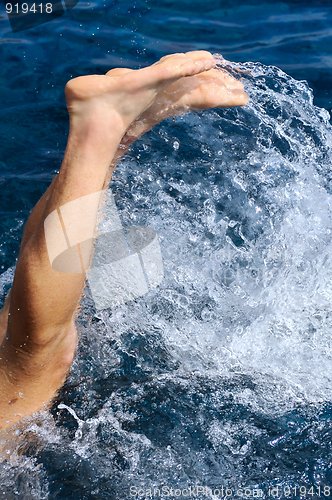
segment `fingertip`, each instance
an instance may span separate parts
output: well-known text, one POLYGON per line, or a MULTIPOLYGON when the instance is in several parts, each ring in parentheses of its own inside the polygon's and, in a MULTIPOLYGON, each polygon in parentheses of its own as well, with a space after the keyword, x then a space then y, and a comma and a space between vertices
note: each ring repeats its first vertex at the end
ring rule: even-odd
POLYGON ((250 100, 248 95, 245 93, 244 93, 241 106, 244 106, 248 104, 250 100))
POLYGON ((216 62, 214 58, 208 58, 204 60, 205 64, 205 70, 208 70, 214 68, 216 66, 216 62))

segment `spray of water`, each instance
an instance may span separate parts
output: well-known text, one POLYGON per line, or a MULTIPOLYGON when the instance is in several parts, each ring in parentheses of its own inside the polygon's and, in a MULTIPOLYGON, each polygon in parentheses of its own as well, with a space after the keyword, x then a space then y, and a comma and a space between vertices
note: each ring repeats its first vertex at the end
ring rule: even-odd
MULTIPOLYGON (((255 486, 266 488, 276 481, 306 482, 324 478, 328 467, 325 449, 330 419, 321 408, 331 400, 332 347, 330 329, 332 324, 331 189, 332 130, 327 112, 314 106, 312 93, 305 82, 297 82, 277 68, 254 63, 232 64, 217 56, 220 69, 226 68, 243 81, 251 101, 245 108, 218 110, 187 115, 162 124, 136 144, 117 171, 111 186, 124 225, 151 226, 158 234, 163 256, 165 278, 158 288, 128 304, 96 312, 87 288, 79 320, 80 347, 70 376, 53 409, 56 430, 32 424, 21 431, 21 439, 34 432, 44 444, 39 451, 26 452, 22 464, 5 465, 0 474, 3 484, 15 484, 17 467, 35 467, 36 494, 30 498, 42 498, 46 491, 56 499, 52 473, 65 484, 61 498, 69 498, 75 487, 65 479, 67 470, 76 470, 75 486, 89 492, 91 498, 129 498, 130 487, 190 486, 255 486), (309 475, 309 462, 300 455, 303 448, 307 451, 317 442, 315 472, 309 475), (285 458, 294 457, 291 466, 285 458), (57 473, 53 463, 61 464, 57 473)), ((6 284, 2 274, 0 285, 6 284)))

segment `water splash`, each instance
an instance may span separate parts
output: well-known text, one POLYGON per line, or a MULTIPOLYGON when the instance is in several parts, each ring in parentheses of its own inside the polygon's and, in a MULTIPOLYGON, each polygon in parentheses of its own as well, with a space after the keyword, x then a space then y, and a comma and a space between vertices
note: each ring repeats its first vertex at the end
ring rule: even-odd
POLYGON ((140 330, 148 332, 157 325, 169 351, 179 364, 178 370, 205 373, 230 373, 235 372, 264 374, 280 378, 291 387, 295 387, 312 401, 331 399, 331 347, 330 336, 331 314, 331 196, 330 175, 332 134, 327 112, 314 106, 312 93, 305 82, 297 82, 278 69, 251 63, 232 65, 223 60, 221 65, 243 79, 251 101, 247 107, 192 114, 177 120, 174 124, 163 125, 151 136, 151 143, 165 139, 163 153, 146 156, 139 146, 134 150, 140 164, 129 163, 120 170, 114 183, 121 198, 123 216, 129 220, 147 220, 162 238, 166 277, 158 293, 152 295, 133 312, 129 313, 125 323, 115 326, 119 335, 127 331, 131 324, 140 330), (168 143, 181 142, 181 152, 173 153, 168 143))
POLYGON ((58 407, 58 409, 67 409, 68 411, 74 418, 77 422, 78 426, 78 428, 75 434, 75 439, 81 439, 82 437, 82 430, 84 423, 85 422, 78 417, 73 409, 64 404, 59 404, 58 407))
POLYGON ((91 498, 128 498, 131 486, 142 488, 168 486, 251 487, 259 485, 268 499, 268 488, 279 482, 293 486, 328 483, 331 411, 332 346, 329 333, 332 324, 331 189, 332 130, 327 112, 314 106, 312 93, 305 82, 297 82, 277 68, 256 63, 232 64, 219 58, 220 65, 242 78, 251 101, 245 108, 217 110, 192 114, 163 123, 137 143, 117 171, 111 186, 124 224, 154 227, 160 238, 166 276, 159 288, 127 305, 96 312, 87 289, 79 319, 80 345, 70 377, 59 397, 63 406, 74 410, 81 434, 69 413, 58 411, 56 402, 52 412, 60 436, 57 444, 44 434, 44 451, 35 454, 37 462, 42 463, 51 498, 58 498, 52 477, 63 481, 62 500, 76 491, 88 491, 91 498), (66 482, 67 471, 76 470, 75 479, 66 482))

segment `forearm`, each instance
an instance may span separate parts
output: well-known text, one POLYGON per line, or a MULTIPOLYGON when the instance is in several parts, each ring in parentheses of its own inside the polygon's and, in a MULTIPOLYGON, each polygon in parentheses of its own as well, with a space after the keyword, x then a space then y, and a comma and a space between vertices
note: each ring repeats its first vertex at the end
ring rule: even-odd
POLYGON ((111 130, 104 129, 102 122, 98 124, 98 116, 92 116, 90 120, 86 118, 84 123, 72 121, 66 150, 61 168, 56 180, 54 188, 46 207, 44 218, 54 210, 67 203, 86 195, 103 190, 106 177, 113 158, 117 150, 122 137, 125 132, 122 127, 122 124, 114 117, 111 130))
POLYGON ((25 246, 35 231, 42 217, 49 199, 54 188, 55 183, 57 176, 55 176, 52 181, 50 185, 34 207, 30 214, 28 219, 24 227, 23 233, 20 246, 20 255, 23 250, 25 246))
MULTIPOLYGON (((65 155, 59 174, 54 177, 50 185, 34 207, 25 225, 21 241, 19 256, 20 260, 18 271, 21 279, 20 268, 26 260, 31 258, 31 254, 36 251, 40 253, 42 246, 41 242, 45 239, 43 235, 45 218, 54 210, 68 202, 94 192, 107 189, 113 172, 117 163, 135 139, 131 139, 125 146, 118 147, 124 131, 121 125, 113 131, 112 137, 99 127, 82 126, 74 123, 71 128, 65 155), (28 257, 23 255, 24 248, 34 235, 34 238, 27 253, 28 257)), ((0 326, 7 325, 11 294, 8 295, 0 315, 0 326)), ((47 251, 44 247, 42 251, 44 265, 40 269, 38 276, 45 272, 44 268, 49 268, 49 262, 47 251)), ((83 285, 85 278, 81 277, 79 290, 83 285)))
MULTIPOLYGON (((11 308, 20 312, 15 314, 15 319, 10 321, 10 330, 14 332, 20 329, 14 323, 24 321, 27 326, 27 331, 38 332, 39 337, 44 334, 46 342, 48 334, 48 325, 52 325, 56 328, 70 323, 81 295, 85 280, 85 272, 75 273, 57 272, 52 267, 45 237, 45 219, 53 212, 59 213, 60 207, 91 194, 103 191, 110 164, 125 131, 121 130, 120 125, 114 121, 114 128, 111 132, 96 126, 92 127, 74 124, 71 127, 64 159, 58 175, 48 193, 44 195, 30 221, 26 233, 27 240, 18 260, 12 291, 11 308), (42 203, 45 205, 42 215, 42 203)), ((84 233, 85 220, 74 214, 76 218, 73 222, 79 231, 80 225, 84 233)))
MULTIPOLYGON (((24 228, 20 246, 20 254, 35 231, 38 226, 40 221, 43 216, 48 203, 57 181, 58 175, 56 175, 53 179, 50 185, 34 207, 29 216, 24 228)), ((113 160, 111 163, 111 168, 105 168, 105 163, 98 166, 102 167, 101 177, 104 177, 104 183, 101 189, 107 189, 112 173, 115 168, 117 163, 127 151, 129 146, 136 138, 126 144, 126 146, 123 145, 115 152, 113 160)), ((80 135, 80 129, 78 128, 72 135, 72 142, 74 142, 73 135, 80 135)), ((109 150, 109 156, 112 156, 112 150, 109 150)), ((93 139, 91 136, 90 140, 93 144, 93 139)), ((92 144, 93 150, 96 146, 92 144)), ((68 165, 68 154, 66 159, 68 165)), ((107 142, 107 138, 105 138, 105 142, 107 142)), ((81 140, 77 141, 75 141, 81 143, 81 140)), ((62 175, 63 169, 62 167, 61 173, 62 175)), ((76 148, 73 143, 73 148, 76 148)))
MULTIPOLYGON (((31 212, 27 221, 24 228, 22 237, 20 247, 19 255, 21 255, 27 243, 30 239, 36 229, 45 210, 48 201, 53 190, 56 178, 56 176, 48 188, 39 200, 31 212)), ((9 291, 4 303, 3 307, 0 312, 0 344, 2 343, 5 331, 7 327, 8 319, 8 315, 10 307, 11 291, 9 291)))

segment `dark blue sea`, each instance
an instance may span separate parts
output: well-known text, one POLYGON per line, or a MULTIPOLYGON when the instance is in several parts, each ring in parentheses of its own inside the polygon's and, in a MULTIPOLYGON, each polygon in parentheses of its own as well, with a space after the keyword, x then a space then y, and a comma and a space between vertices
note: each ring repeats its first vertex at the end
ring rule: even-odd
POLYGON ((66 143, 68 122, 63 90, 68 79, 85 74, 102 74, 114 67, 138 68, 149 65, 168 53, 202 49, 224 56, 223 65, 244 83, 251 100, 247 107, 197 112, 163 122, 136 143, 120 164, 110 184, 123 225, 147 225, 157 231, 163 257, 165 278, 157 288, 137 299, 116 307, 97 311, 87 286, 77 322, 80 338, 78 350, 70 375, 49 411, 33 417, 8 446, 8 459, 0 463, 0 499, 117 500, 164 498, 260 498, 323 499, 332 497, 331 449, 332 445, 332 170, 332 131, 329 112, 332 107, 332 6, 329 0, 304 1, 141 0, 80 2, 71 11, 51 22, 13 34, 3 4, 0 21, 0 296, 1 305, 12 281, 23 227, 32 208, 59 170, 66 143))

